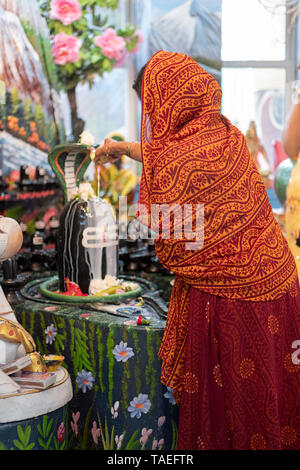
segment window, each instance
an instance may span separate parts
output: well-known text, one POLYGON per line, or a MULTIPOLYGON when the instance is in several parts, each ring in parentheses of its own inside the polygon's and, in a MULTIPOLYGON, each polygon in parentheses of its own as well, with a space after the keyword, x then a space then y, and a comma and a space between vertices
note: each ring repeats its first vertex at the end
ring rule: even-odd
POLYGON ((259 137, 267 152, 270 163, 275 166, 276 162, 274 147, 276 141, 280 141, 286 118, 292 103, 293 83, 296 77, 295 32, 291 25, 289 13, 284 0, 223 0, 222 7, 222 80, 223 98, 222 111, 244 134, 247 130, 251 121, 255 121, 259 137))
MULTIPOLYGON (((272 8, 267 8, 258 0, 223 0, 222 7, 222 60, 238 61, 255 60, 285 60, 286 52, 286 7, 281 4, 272 8)), ((276 0, 272 3, 276 5, 276 0)))

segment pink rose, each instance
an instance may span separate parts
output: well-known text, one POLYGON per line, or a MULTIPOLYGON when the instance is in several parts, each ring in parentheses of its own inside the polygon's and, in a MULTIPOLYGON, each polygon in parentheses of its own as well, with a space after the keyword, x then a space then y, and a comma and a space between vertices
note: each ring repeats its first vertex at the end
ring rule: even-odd
POLYGON ((121 54, 120 58, 118 59, 114 65, 114 68, 120 67, 124 65, 126 57, 127 57, 128 53, 128 52, 125 48, 121 54))
POLYGON ((113 28, 107 28, 102 35, 95 37, 94 40, 95 45, 99 47, 107 58, 112 59, 121 60, 122 54, 126 47, 126 43, 123 37, 117 35, 113 28))
POLYGON ((82 42, 77 38, 73 36, 68 35, 62 32, 56 35, 54 39, 54 43, 52 47, 52 51, 54 58, 54 62, 58 65, 64 65, 67 63, 73 63, 79 60, 79 52, 82 42))
POLYGON ((80 19, 82 17, 82 13, 80 5, 78 0, 52 0, 50 6, 51 6, 50 15, 50 19, 61 21, 65 25, 69 25, 75 21, 80 19))

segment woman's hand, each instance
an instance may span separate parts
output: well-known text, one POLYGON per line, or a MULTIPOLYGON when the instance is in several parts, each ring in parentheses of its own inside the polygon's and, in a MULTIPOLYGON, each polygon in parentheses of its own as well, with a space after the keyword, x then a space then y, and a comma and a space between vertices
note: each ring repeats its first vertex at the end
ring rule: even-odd
POLYGON ((112 140, 113 139, 106 138, 103 145, 98 147, 96 150, 94 162, 97 164, 105 163, 109 162, 113 163, 120 159, 126 152, 126 148, 129 144, 125 142, 120 142, 112 140))
POLYGON ((140 142, 128 142, 124 141, 120 142, 108 138, 104 140, 104 145, 100 146, 96 149, 95 156, 95 164, 103 164, 109 162, 113 163, 118 160, 124 155, 126 155, 132 159, 137 161, 142 162, 141 147, 140 142))

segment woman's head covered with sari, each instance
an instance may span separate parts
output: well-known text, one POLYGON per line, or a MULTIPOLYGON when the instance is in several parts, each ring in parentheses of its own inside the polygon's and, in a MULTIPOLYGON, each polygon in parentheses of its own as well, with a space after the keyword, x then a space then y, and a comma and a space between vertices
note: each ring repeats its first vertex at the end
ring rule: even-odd
POLYGON ((194 286, 206 292, 233 300, 272 300, 280 297, 297 282, 296 268, 293 258, 279 226, 275 220, 263 182, 251 158, 243 135, 221 112, 222 92, 217 80, 192 59, 184 54, 159 51, 148 62, 143 73, 141 137, 143 168, 139 197, 139 217, 144 223, 149 213, 156 225, 156 253, 161 263, 176 275, 164 338, 159 354, 165 362, 162 371, 163 383, 170 385, 174 374, 175 356, 177 364, 185 337, 189 286, 194 286), (167 230, 161 229, 162 215, 157 208, 160 204, 167 212, 174 208, 174 216, 170 217, 170 231, 177 236, 165 237, 167 230), (187 244, 187 240, 203 240, 197 245, 187 244), (191 221, 185 234, 186 220, 191 221), (179 227, 180 216, 182 216, 182 227, 179 227), (196 216, 198 208, 200 224, 196 216), (193 217, 188 210, 191 206, 193 217))

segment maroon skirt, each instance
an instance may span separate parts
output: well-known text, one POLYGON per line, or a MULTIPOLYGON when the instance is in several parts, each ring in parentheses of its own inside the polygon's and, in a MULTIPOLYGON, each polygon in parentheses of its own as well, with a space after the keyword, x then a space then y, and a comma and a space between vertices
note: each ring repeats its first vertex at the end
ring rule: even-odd
POLYGON ((192 287, 182 391, 180 402, 178 440, 177 449, 182 450, 220 450, 224 449, 259 450, 300 449, 300 364, 300 289, 295 297, 288 293, 278 300, 264 302, 230 301, 204 292, 192 287))

